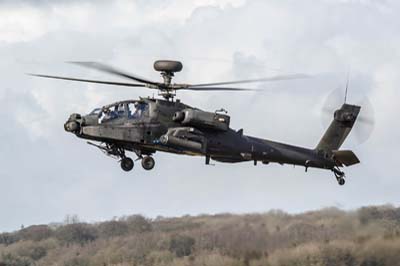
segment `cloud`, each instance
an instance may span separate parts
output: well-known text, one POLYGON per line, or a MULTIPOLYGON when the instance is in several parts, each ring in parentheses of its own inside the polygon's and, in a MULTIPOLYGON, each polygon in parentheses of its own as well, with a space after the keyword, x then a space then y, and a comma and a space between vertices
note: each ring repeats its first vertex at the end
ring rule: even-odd
POLYGON ((2 186, 8 190, 0 196, 2 218, 0 228, 7 230, 18 228, 20 224, 44 223, 62 219, 65 214, 76 213, 86 220, 98 220, 131 213, 141 213, 152 216, 192 214, 208 212, 250 212, 281 208, 293 212, 339 204, 347 208, 370 204, 398 203, 397 187, 400 183, 397 172, 397 140, 400 128, 395 122, 400 109, 397 103, 399 79, 397 73, 400 63, 398 1, 295 1, 287 0, 217 1, 207 0, 185 1, 121 1, 3 1, 0 5, 0 67, 2 83, 0 89, 1 118, 6 126, 0 133, 7 140, 0 149, 2 186), (85 113, 96 107, 119 100, 151 95, 149 91, 70 82, 35 79, 23 74, 32 72, 115 80, 119 79, 98 72, 63 63, 72 60, 87 60, 102 61, 155 80, 161 78, 152 68, 152 62, 160 58, 180 59, 184 64, 184 70, 176 76, 175 81, 196 83, 259 77, 298 72, 312 74, 314 78, 256 85, 264 90, 259 93, 205 93, 183 92, 178 95, 185 103, 209 110, 228 108, 233 128, 244 128, 244 133, 311 147, 315 146, 325 129, 320 126, 319 110, 330 91, 345 85, 347 70, 351 68, 350 99, 356 101, 367 93, 374 106, 377 124, 371 140, 359 147, 349 138, 344 147, 354 149, 364 163, 346 170, 349 176, 347 186, 338 188, 331 172, 312 170, 305 174, 303 169, 275 165, 254 167, 250 164, 204 166, 204 159, 156 153, 156 170, 147 173, 137 164, 131 174, 122 173, 117 163, 63 130, 62 125, 71 112, 85 113))

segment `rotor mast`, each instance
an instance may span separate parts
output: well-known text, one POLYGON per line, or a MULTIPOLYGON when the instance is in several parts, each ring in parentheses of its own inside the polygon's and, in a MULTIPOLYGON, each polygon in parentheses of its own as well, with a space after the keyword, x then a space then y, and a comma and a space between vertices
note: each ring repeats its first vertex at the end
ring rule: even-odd
POLYGON ((176 95, 176 89, 173 87, 172 82, 172 78, 174 77, 174 73, 173 72, 163 71, 160 73, 163 79, 163 83, 160 83, 159 87, 158 85, 159 95, 163 97, 167 100, 173 100, 173 99, 176 95))
POLYGON ((164 81, 164 85, 167 87, 169 87, 171 84, 172 78, 174 77, 174 73, 172 72, 167 72, 163 71, 165 72, 161 72, 161 75, 164 81))

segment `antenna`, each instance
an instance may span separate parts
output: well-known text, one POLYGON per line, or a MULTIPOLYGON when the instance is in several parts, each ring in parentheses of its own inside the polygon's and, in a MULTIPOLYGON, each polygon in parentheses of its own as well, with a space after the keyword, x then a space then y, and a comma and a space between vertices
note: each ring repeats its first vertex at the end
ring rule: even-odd
POLYGON ((346 105, 347 100, 347 97, 349 84, 350 70, 347 72, 347 77, 346 86, 345 93, 344 102, 346 105))

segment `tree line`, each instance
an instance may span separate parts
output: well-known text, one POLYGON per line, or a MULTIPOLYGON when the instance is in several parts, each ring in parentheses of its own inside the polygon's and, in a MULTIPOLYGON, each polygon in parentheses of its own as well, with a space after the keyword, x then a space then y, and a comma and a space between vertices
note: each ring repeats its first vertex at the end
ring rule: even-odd
POLYGON ((335 208, 330 208, 293 215, 277 210, 261 214, 250 214, 240 215, 228 214, 189 216, 174 218, 162 218, 150 219, 140 215, 127 216, 100 223, 84 223, 74 216, 68 216, 63 224, 33 225, 14 232, 0 233, 0 266, 57 265, 71 266, 112 265, 118 266, 131 265, 183 265, 191 266, 204 265, 271 266, 297 266, 314 265, 329 266, 333 265, 368 266, 400 265, 400 209, 392 206, 371 206, 352 211, 345 211, 335 208))

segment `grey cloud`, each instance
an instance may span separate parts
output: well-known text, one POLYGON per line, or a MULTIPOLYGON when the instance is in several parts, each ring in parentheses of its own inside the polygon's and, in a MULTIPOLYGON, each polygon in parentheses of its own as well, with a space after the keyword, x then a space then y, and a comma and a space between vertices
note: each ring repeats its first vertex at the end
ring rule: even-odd
POLYGON ((47 6, 61 4, 83 2, 90 2, 94 3, 99 2, 107 2, 104 0, 0 0, 0 4, 3 4, 11 6, 15 6, 20 7, 21 4, 26 4, 34 6, 47 6))

